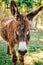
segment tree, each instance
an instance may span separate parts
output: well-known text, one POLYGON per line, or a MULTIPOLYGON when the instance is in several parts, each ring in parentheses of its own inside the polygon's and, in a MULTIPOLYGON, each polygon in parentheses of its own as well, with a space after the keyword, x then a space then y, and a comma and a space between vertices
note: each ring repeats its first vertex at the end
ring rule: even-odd
POLYGON ((21 6, 21 4, 26 4, 28 6, 26 7, 32 8, 33 7, 33 3, 36 1, 32 0, 18 0, 18 6, 21 6))

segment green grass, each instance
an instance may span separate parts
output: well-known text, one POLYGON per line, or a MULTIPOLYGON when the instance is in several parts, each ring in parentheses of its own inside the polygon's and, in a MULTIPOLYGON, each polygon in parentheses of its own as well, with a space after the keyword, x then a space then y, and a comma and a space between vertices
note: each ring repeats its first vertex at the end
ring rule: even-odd
MULTIPOLYGON (((29 53, 30 52, 37 52, 41 50, 43 51, 43 41, 39 40, 42 39, 43 39, 43 32, 33 32, 35 33, 31 33, 31 36, 30 41, 27 47, 29 53)), ((0 65, 12 65, 12 59, 10 55, 8 56, 6 56, 7 46, 5 43, 7 42, 3 41, 0 37, 0 65)), ((19 65, 18 62, 17 65, 19 65)), ((39 64, 34 64, 37 65, 39 64)), ((41 64, 40 63, 40 65, 41 65, 41 64)))
POLYGON ((11 56, 6 56, 7 46, 5 43, 5 42, 0 39, 0 65, 12 65, 11 58, 11 56))
POLYGON ((43 52, 43 41, 39 40, 42 39, 43 39, 43 32, 33 32, 35 33, 31 33, 31 36, 30 41, 28 45, 28 51, 30 52, 34 52, 42 50, 43 52))

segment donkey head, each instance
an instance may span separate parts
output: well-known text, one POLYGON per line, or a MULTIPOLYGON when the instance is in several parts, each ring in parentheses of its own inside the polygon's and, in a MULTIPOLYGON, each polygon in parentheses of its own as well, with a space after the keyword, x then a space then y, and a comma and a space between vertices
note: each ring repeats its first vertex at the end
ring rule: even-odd
POLYGON ((17 21, 16 34, 17 39, 19 42, 19 50, 18 50, 21 55, 24 55, 27 51, 26 42, 27 44, 30 38, 30 34, 31 22, 30 22, 34 17, 34 16, 38 14, 38 12, 42 10, 43 6, 40 7, 36 10, 31 12, 26 15, 20 14, 18 10, 17 6, 13 0, 11 0, 11 4, 10 7, 11 5, 10 9, 11 7, 11 12, 16 20, 17 21))

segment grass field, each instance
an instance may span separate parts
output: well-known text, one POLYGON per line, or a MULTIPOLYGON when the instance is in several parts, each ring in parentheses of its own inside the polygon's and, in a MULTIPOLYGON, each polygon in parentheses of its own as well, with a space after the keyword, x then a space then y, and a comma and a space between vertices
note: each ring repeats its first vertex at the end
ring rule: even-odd
MULTIPOLYGON (((43 32, 31 32, 31 36, 30 41, 27 47, 28 51, 27 55, 24 56, 27 57, 28 55, 29 59, 31 57, 33 57, 32 54, 35 53, 39 53, 41 50, 43 53, 43 32), (30 57, 29 56, 28 54, 30 54, 30 57)), ((11 55, 7 56, 6 57, 7 45, 5 43, 7 42, 3 41, 1 37, 0 38, 0 65, 12 65, 12 61, 10 60, 12 60, 11 55)), ((38 62, 34 61, 34 64, 27 64, 30 65, 43 65, 43 62, 39 62, 40 60, 38 62)), ((18 62, 17 65, 19 65, 18 62)), ((36 57, 35 56, 35 58, 36 58, 36 57)), ((28 59, 28 61, 29 61, 29 60, 28 59)))

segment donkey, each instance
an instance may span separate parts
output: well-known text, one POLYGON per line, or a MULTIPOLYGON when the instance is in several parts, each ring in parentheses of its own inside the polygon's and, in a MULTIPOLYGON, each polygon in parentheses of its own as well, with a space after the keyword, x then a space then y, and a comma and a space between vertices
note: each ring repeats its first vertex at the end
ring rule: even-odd
POLYGON ((16 65, 17 59, 17 57, 15 49, 15 45, 18 44, 18 49, 19 57, 20 65, 24 65, 24 55, 26 54, 27 50, 27 45, 29 41, 30 37, 30 36, 31 22, 30 22, 38 13, 39 12, 43 9, 43 6, 41 6, 37 9, 33 11, 32 11, 29 13, 25 15, 21 14, 20 13, 18 10, 16 3, 12 0, 11 0, 10 4, 10 8, 12 15, 13 16, 9 18, 8 16, 8 18, 4 18, 1 23, 2 27, 1 28, 1 35, 3 39, 7 41, 8 49, 7 53, 9 53, 9 49, 11 51, 12 59, 12 65, 16 65))

